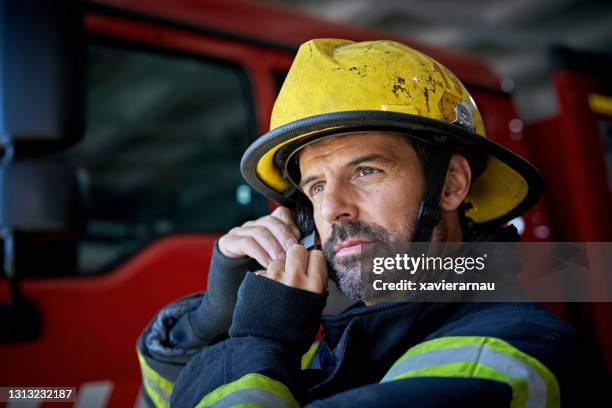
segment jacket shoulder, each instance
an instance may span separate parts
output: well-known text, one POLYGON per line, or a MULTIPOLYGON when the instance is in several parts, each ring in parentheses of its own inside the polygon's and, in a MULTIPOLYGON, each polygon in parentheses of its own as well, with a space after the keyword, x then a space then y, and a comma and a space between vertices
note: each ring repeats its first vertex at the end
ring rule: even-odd
POLYGON ((574 342, 584 341, 584 337, 571 325, 553 314, 541 306, 531 302, 515 302, 511 303, 476 303, 462 316, 445 325, 437 331, 433 333, 432 337, 452 335, 479 335, 504 338, 508 341, 514 340, 528 342, 533 339, 539 343, 546 342, 560 346, 564 344, 570 345, 574 342))
POLYGON ((446 325, 431 335, 430 339, 453 336, 475 336, 500 339, 539 362, 553 374, 559 385, 562 402, 572 406, 573 402, 585 401, 584 387, 594 391, 588 394, 596 399, 597 390, 603 390, 608 377, 607 369, 594 344, 571 325, 537 304, 530 302, 518 303, 492 303, 474 304, 470 310, 460 318, 446 325))

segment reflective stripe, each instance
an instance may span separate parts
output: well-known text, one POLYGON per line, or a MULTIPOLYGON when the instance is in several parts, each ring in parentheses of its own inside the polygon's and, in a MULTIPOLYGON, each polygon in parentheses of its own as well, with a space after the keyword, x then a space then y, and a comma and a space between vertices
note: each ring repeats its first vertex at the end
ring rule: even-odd
POLYGON ((268 407, 283 407, 300 408, 299 404, 285 385, 262 374, 254 373, 243 376, 237 380, 218 388, 207 395, 198 403, 197 408, 204 407, 227 407, 238 404, 253 404, 268 407))
POLYGON ((227 408, 234 407, 239 404, 251 404, 254 406, 270 408, 291 408, 291 406, 284 400, 269 392, 255 389, 243 389, 245 390, 238 391, 212 404, 211 407, 216 408, 227 408))
POLYGON ((318 342, 314 342, 311 346, 309 350, 304 354, 301 360, 301 369, 304 370, 308 368, 310 368, 311 363, 317 353, 320 343, 318 342))
POLYGON ((466 346, 427 352, 407 359, 394 366, 385 376, 381 382, 390 381, 394 379, 407 378, 402 375, 410 372, 426 368, 454 363, 477 362, 498 372, 506 374, 509 378, 512 386, 525 395, 527 407, 539 407, 545 404, 547 393, 546 384, 536 370, 523 362, 490 349, 477 346, 466 346), (520 387, 522 381, 513 381, 516 379, 527 379, 526 384, 520 387))
POLYGON ((143 384, 146 392, 149 397, 153 402, 157 408, 165 408, 169 407, 170 398, 170 394, 166 393, 162 390, 153 382, 150 379, 143 376, 143 384))
POLYGON ((169 407, 170 397, 175 383, 165 378, 155 371, 148 365, 144 356, 140 352, 137 348, 137 352, 142 374, 143 383, 145 391, 157 408, 165 408, 169 407))
POLYGON ((430 376, 474 378, 488 379, 506 383, 512 388, 513 394, 512 406, 521 407, 559 406, 559 388, 556 378, 542 363, 500 339, 487 337, 447 337, 429 341, 413 347, 396 362, 380 382, 385 382, 407 378, 430 376))

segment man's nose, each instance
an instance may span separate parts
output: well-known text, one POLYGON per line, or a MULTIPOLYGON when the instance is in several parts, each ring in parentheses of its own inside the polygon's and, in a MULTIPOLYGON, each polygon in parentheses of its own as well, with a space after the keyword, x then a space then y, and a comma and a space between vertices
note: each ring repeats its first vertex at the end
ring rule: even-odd
POLYGON ((358 208, 348 188, 343 187, 340 183, 332 183, 328 182, 326 184, 320 209, 322 218, 330 224, 339 221, 347 219, 353 219, 357 217, 358 213, 358 208))

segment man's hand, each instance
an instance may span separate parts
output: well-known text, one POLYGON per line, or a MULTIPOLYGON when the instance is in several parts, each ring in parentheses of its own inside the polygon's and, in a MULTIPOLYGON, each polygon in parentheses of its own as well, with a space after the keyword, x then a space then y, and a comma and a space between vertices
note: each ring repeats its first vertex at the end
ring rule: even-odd
POLYGON ((296 244, 292 246, 287 250, 286 257, 274 260, 269 265, 267 271, 259 271, 257 274, 291 287, 302 289, 312 292, 321 294, 327 290, 328 274, 327 265, 322 251, 318 250, 307 251, 303 245, 296 244))
POLYGON ((270 215, 262 217, 256 220, 246 222, 242 226, 234 228, 218 240, 219 249, 223 255, 232 258, 247 256, 256 260, 261 265, 267 268, 273 260, 285 257, 285 251, 298 242, 300 234, 293 215, 287 207, 277 207, 270 215))

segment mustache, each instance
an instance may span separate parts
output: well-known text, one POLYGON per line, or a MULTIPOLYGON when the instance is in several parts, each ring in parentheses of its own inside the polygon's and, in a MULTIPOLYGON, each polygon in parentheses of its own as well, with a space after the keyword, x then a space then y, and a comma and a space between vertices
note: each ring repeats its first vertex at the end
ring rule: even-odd
POLYGON ((331 233, 329 238, 323 245, 323 252, 331 263, 334 256, 334 248, 340 243, 354 237, 375 241, 384 242, 388 242, 390 235, 383 227, 374 224, 368 224, 362 221, 356 220, 344 220, 331 226, 331 233))
POLYGON ((345 268, 355 264, 355 259, 336 259, 334 251, 335 247, 340 243, 354 237, 371 241, 386 242, 390 241, 390 235, 383 227, 376 225, 371 225, 358 220, 344 220, 336 224, 332 224, 330 237, 323 245, 322 249, 328 265, 328 270, 330 278, 336 283, 338 283, 338 272, 335 268, 345 268))

